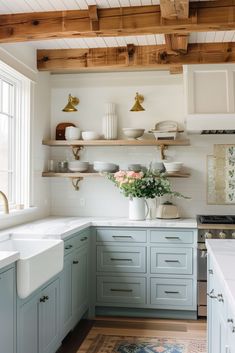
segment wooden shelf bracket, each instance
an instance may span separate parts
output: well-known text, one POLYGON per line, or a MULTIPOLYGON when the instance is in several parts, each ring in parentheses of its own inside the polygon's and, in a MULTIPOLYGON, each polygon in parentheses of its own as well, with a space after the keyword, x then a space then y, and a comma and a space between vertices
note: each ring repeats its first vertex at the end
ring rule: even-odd
POLYGON ((72 178, 71 181, 72 179, 72 184, 75 190, 75 191, 79 191, 79 182, 84 179, 81 177, 77 177, 79 178, 72 178))
POLYGON ((79 160, 80 158, 80 156, 79 155, 81 150, 85 148, 82 146, 78 146, 72 145, 72 151, 75 158, 75 160, 79 160))

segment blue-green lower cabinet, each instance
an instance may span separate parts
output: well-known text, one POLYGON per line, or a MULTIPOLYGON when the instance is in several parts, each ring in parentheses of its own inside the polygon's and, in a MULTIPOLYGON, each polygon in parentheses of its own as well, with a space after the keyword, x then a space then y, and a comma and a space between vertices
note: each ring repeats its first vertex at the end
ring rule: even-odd
POLYGON ((14 316, 15 308, 14 302, 15 300, 15 272, 14 268, 12 268, 0 273, 0 314, 1 312, 0 319, 0 351, 4 353, 15 353, 15 341, 14 337, 15 331, 15 314, 14 316))
POLYGON ((29 300, 20 301, 18 309, 17 328, 17 353, 52 353, 56 351, 60 343, 59 316, 59 279, 56 279, 51 283, 32 296, 31 295, 29 300))
POLYGON ((64 264, 64 268, 61 277, 61 321, 61 335, 62 339, 66 336, 69 331, 74 327, 81 318, 85 312, 88 308, 88 250, 87 246, 84 247, 72 252, 65 256, 64 264))

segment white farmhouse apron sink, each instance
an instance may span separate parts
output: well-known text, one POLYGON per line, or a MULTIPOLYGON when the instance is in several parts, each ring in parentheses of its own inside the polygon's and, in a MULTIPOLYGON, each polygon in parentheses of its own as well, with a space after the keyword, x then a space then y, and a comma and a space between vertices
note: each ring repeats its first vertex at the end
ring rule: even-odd
POLYGON ((11 239, 13 238, 0 242, 0 251, 19 251, 20 257, 17 263, 17 292, 19 297, 23 299, 30 295, 35 290, 63 269, 63 255, 64 249, 62 240, 52 239, 11 239))

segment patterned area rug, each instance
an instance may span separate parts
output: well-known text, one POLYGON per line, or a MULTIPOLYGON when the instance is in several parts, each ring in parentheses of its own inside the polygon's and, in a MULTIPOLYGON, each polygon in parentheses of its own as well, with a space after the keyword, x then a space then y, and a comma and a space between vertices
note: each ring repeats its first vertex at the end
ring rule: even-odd
POLYGON ((206 353, 206 341, 201 339, 177 339, 173 338, 151 337, 144 337, 122 336, 104 335, 98 334, 94 339, 86 353, 206 353))

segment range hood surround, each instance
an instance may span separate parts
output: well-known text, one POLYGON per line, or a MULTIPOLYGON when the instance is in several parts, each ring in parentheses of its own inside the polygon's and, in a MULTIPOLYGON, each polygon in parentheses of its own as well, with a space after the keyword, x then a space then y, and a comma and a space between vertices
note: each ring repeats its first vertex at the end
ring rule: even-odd
POLYGON ((235 113, 231 114, 188 114, 185 121, 186 129, 188 133, 197 133, 201 134, 203 131, 208 130, 231 130, 232 134, 234 129, 235 131, 235 113))

